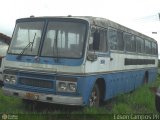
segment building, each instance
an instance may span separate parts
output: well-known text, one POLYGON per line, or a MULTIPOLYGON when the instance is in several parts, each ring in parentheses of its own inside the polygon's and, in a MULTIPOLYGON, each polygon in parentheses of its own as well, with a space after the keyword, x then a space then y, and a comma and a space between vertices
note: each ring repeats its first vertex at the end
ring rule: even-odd
POLYGON ((11 39, 10 37, 1 33, 0 34, 0 58, 5 56, 6 54, 6 52, 10 43, 11 39))
POLYGON ((0 44, 3 43, 7 43, 9 46, 11 39, 9 36, 8 36, 1 33, 0 34, 0 44))
POLYGON ((2 81, 2 72, 3 66, 3 62, 2 62, 4 57, 5 57, 8 47, 10 43, 11 39, 10 37, 1 33, 0 34, 0 85, 2 81))

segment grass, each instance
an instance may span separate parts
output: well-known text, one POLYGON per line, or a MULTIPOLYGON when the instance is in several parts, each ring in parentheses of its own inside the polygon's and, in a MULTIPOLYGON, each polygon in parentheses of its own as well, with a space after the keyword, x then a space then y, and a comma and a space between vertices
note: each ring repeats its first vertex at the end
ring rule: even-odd
POLYGON ((112 110, 112 113, 133 113, 135 114, 140 113, 144 114, 142 113, 156 113, 155 107, 154 104, 154 94, 147 88, 150 88, 146 85, 138 89, 134 92, 131 94, 126 94, 118 96, 116 100, 117 101, 112 110))
POLYGON ((21 101, 21 99, 14 97, 12 97, 4 96, 1 89, 0 92, 0 114, 1 112, 6 113, 17 113, 25 111, 24 110, 24 106, 21 101))
POLYGON ((105 117, 110 117, 110 119, 113 119, 113 114, 143 114, 150 113, 159 114, 156 112, 155 105, 155 96, 153 92, 148 88, 153 87, 157 87, 160 83, 160 76, 159 74, 156 81, 150 84, 140 87, 131 93, 123 94, 116 97, 104 103, 102 107, 96 108, 91 108, 87 107, 83 108, 78 107, 73 107, 58 105, 44 104, 39 108, 26 109, 24 104, 23 104, 21 99, 14 97, 4 96, 1 89, 0 90, 0 113, 5 114, 3 113, 10 114, 18 114, 19 119, 28 120, 26 119, 42 120, 46 119, 51 120, 58 119, 62 120, 69 119, 73 120, 76 119, 78 120, 82 118, 83 119, 92 119, 92 120, 96 119, 105 120, 105 117))

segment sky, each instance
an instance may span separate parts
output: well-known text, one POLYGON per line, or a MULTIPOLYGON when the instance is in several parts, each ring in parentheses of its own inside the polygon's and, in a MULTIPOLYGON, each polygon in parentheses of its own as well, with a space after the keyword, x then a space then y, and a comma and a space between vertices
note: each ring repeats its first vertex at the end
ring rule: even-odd
POLYGON ((14 29, 16 19, 25 17, 29 17, 32 15, 39 17, 37 16, 66 16, 70 15, 75 16, 89 16, 102 17, 116 22, 130 28, 140 32, 149 36, 157 40, 159 45, 159 54, 160 52, 160 20, 158 14, 159 12, 160 14, 160 0, 0 0, 1 4, 0 5, 0 33, 3 33, 9 36, 12 36, 12 33, 14 29), (157 34, 152 34, 152 32, 157 32, 157 34))

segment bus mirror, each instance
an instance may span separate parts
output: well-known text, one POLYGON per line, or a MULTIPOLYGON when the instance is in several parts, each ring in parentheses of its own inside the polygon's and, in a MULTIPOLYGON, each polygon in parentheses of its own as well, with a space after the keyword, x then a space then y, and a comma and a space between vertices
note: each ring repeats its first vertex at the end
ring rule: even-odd
POLYGON ((100 34, 97 30, 94 34, 93 39, 93 50, 98 51, 99 50, 100 38, 100 34))
POLYGON ((97 60, 97 55, 94 53, 88 53, 87 58, 87 60, 92 61, 92 62, 97 60))

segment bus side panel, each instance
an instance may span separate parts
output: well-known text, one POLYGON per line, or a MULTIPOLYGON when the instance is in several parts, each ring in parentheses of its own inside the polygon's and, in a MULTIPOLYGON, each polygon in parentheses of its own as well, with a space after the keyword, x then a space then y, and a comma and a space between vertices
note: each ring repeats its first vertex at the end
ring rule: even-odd
POLYGON ((118 94, 123 93, 128 91, 132 91, 130 90, 134 89, 135 85, 134 87, 135 82, 134 84, 135 80, 129 76, 131 76, 132 75, 128 73, 130 72, 123 72, 121 73, 117 73, 107 74, 106 77, 105 82, 106 80, 106 90, 105 99, 108 99, 113 97, 117 95, 118 94))
POLYGON ((157 72, 157 68, 152 68, 154 69, 144 70, 129 71, 123 72, 112 73, 104 74, 92 75, 84 77, 81 78, 78 82, 78 90, 82 96, 83 98, 83 104, 86 105, 87 105, 89 101, 89 97, 91 93, 92 89, 98 78, 104 78, 105 80, 105 84, 106 88, 104 100, 107 100, 116 96, 119 94, 126 93, 134 90, 144 84, 144 80, 145 72, 148 71, 148 81, 149 83, 155 80, 156 80, 157 72))
MULTIPOLYGON (((104 99, 106 100, 111 98, 119 94, 126 93, 131 91, 135 89, 144 84, 144 78, 146 70, 140 70, 136 71, 131 71, 125 72, 113 73, 105 75, 104 75, 106 86, 105 97, 104 99)), ((157 73, 157 69, 156 68, 148 70, 148 81, 149 83, 155 80, 156 80, 157 73)))

